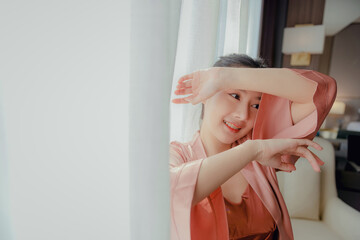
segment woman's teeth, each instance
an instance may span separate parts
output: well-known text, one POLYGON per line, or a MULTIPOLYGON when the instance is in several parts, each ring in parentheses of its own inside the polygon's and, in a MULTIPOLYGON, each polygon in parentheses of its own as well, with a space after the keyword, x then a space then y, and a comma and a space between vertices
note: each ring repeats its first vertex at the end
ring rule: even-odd
POLYGON ((234 125, 231 123, 224 121, 225 124, 232 129, 237 130, 241 129, 239 128, 238 128, 234 125))

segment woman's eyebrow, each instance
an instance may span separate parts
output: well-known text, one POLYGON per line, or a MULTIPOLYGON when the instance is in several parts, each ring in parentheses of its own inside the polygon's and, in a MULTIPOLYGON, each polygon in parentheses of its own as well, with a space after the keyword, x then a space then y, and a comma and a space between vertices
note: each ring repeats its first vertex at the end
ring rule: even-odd
POLYGON ((244 93, 244 90, 238 89, 230 89, 230 91, 240 92, 244 93))

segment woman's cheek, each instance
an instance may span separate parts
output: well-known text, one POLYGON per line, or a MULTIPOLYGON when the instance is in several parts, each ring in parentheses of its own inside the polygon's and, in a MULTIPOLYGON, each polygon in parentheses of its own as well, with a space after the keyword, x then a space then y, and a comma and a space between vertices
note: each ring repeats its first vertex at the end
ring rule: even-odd
POLYGON ((255 118, 257 113, 257 109, 253 108, 252 108, 250 112, 251 112, 251 119, 254 119, 255 118))
POLYGON ((250 121, 252 122, 252 126, 254 124, 257 114, 257 109, 253 111, 252 110, 251 120, 250 121))

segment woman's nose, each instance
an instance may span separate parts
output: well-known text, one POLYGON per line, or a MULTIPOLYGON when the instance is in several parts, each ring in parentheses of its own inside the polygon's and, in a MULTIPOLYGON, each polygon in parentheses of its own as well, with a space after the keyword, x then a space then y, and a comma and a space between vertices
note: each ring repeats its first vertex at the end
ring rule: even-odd
POLYGON ((236 117, 240 119, 241 120, 247 120, 249 117, 249 106, 248 108, 247 104, 241 104, 237 109, 236 113, 236 117))

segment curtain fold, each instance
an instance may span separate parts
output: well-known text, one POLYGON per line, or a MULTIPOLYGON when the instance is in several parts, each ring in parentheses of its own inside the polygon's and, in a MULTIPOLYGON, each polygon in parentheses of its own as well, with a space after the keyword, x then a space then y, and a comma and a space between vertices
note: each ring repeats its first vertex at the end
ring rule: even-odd
MULTIPOLYGON (((216 47, 217 39, 219 8, 219 1, 213 1, 201 0, 197 1, 187 0, 183 0, 181 10, 180 23, 178 37, 178 41, 176 53, 176 57, 171 98, 177 98, 173 93, 176 87, 176 83, 180 76, 202 68, 208 68, 214 62, 217 46, 216 47)), ((171 104, 171 140, 175 140, 184 142, 190 140, 195 131, 199 128, 199 122, 201 111, 201 105, 193 106, 189 104, 185 104, 179 105, 171 104)))
MULTIPOLYGON (((199 69, 211 67, 218 57, 224 55, 232 53, 243 53, 255 58, 259 57, 260 34, 262 10, 262 0, 233 0, 211 1, 201 0, 197 1, 183 0, 181 14, 175 65, 172 88, 172 93, 171 98, 178 98, 173 93, 176 87, 176 83, 181 76, 192 72, 199 69)), ((182 142, 189 141, 200 126, 201 104, 196 105, 186 104, 181 105, 171 104, 171 134, 170 139, 182 142)))
POLYGON ((259 57, 260 46, 262 21, 262 16, 263 0, 247 0, 249 1, 248 24, 248 35, 246 52, 250 57, 255 58, 259 57))
POLYGON ((131 234, 131 239, 170 239, 170 196, 169 192, 170 184, 168 163, 169 145, 169 102, 175 57, 181 2, 180 0, 170 1, 154 0, 150 1, 142 0, 132 0, 131 5, 131 37, 130 60, 130 85, 129 126, 130 136, 129 140, 130 148, 130 208, 131 218, 130 222, 131 234))
MULTIPOLYGON (((9 200, 9 175, 8 160, 6 155, 5 135, 5 131, 3 121, 3 115, 1 98, 0 99, 0 239, 5 239, 10 240, 14 239, 11 233, 10 213, 9 206, 10 205, 9 200)), ((0 84, 0 91, 1 89, 1 81, 0 84)), ((0 95, 1 96, 1 90, 0 95)))

